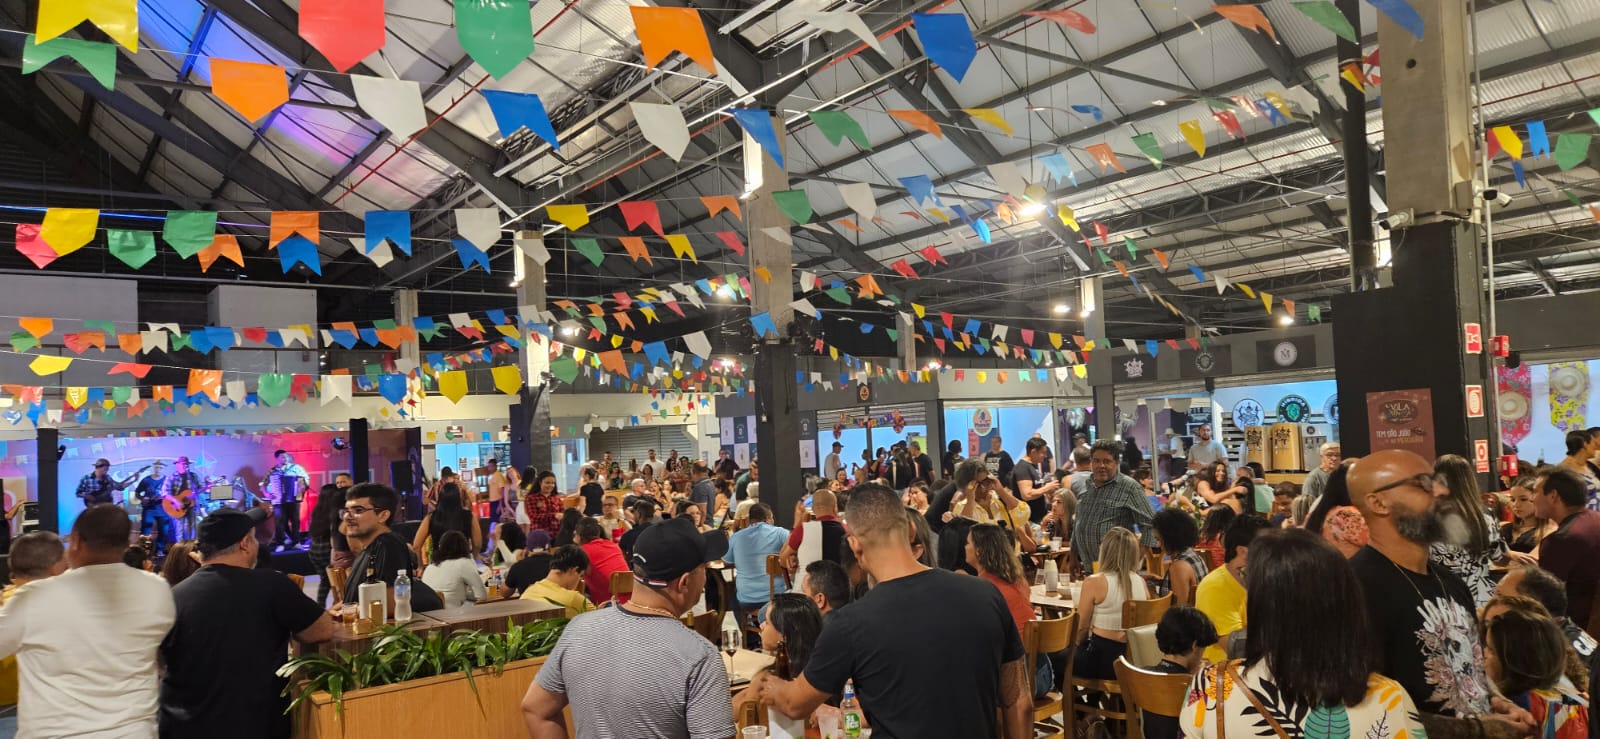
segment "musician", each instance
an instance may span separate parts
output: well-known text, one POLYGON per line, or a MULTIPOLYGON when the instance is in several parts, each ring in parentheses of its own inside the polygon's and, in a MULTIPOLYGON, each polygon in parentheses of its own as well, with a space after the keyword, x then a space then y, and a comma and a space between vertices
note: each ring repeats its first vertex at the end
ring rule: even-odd
POLYGON ((150 475, 140 480, 135 487, 135 493, 141 505, 142 511, 140 534, 144 536, 151 536, 158 551, 165 551, 172 543, 171 519, 162 508, 162 490, 166 480, 164 462, 156 461, 150 467, 150 475))
POLYGON ((196 498, 206 487, 198 473, 191 468, 191 462, 187 456, 179 456, 174 461, 174 471, 166 477, 161 489, 163 501, 169 505, 183 511, 183 516, 172 517, 175 541, 186 541, 193 538, 194 527, 196 522, 196 498))
POLYGON ((86 508, 99 504, 113 502, 113 494, 125 490, 147 467, 140 470, 120 481, 111 477, 109 471, 111 464, 108 459, 100 458, 95 461, 92 472, 81 478, 76 491, 76 496, 83 500, 86 508))
POLYGON ((286 545, 297 548, 301 545, 300 502, 309 486, 309 478, 305 469, 296 463, 290 453, 281 449, 274 452, 278 465, 272 468, 264 482, 267 497, 276 508, 277 527, 275 537, 275 548, 283 549, 286 545))

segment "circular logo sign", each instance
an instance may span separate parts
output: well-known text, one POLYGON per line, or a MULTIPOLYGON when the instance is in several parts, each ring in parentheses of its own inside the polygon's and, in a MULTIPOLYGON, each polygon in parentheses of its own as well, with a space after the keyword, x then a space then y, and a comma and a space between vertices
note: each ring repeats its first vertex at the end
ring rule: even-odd
POLYGON ((1260 403, 1252 399, 1245 399, 1240 401, 1234 406, 1232 414, 1232 424, 1242 431, 1248 427, 1262 425, 1264 421, 1264 409, 1260 403))
POLYGON ((1273 359, 1276 364, 1282 367, 1288 367, 1294 365, 1298 358, 1298 348, 1293 342, 1287 341, 1283 341, 1275 346, 1273 352, 1273 359))
POLYGON ((873 392, 871 385, 867 383, 862 383, 858 385, 857 392, 858 401, 862 403, 868 403, 872 402, 873 392))
POLYGON ((1283 398, 1278 405, 1277 414, 1280 421, 1288 423, 1301 423, 1309 417, 1311 408, 1308 402, 1303 397, 1296 395, 1290 395, 1283 398))
POLYGON ((985 436, 989 434, 993 427, 993 417, 991 411, 987 409, 978 409, 973 413, 971 422, 972 430, 977 436, 985 436))
POLYGON ((1194 365, 1199 372, 1204 373, 1210 373, 1215 369, 1216 363, 1216 357, 1209 351, 1201 351, 1196 354, 1194 358, 1194 365))
POLYGON ((1329 396, 1325 404, 1324 414, 1330 426, 1339 424, 1339 409, 1337 392, 1329 396))

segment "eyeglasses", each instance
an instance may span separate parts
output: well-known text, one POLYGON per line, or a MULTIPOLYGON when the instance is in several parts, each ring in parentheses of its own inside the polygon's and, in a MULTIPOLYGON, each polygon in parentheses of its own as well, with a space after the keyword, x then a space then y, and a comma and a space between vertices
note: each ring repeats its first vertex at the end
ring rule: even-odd
POLYGON ((339 514, 341 518, 356 518, 370 511, 378 510, 372 507, 362 506, 351 506, 340 509, 339 514))
POLYGON ((1380 493, 1407 486, 1415 486, 1432 496, 1436 480, 1432 474, 1420 474, 1413 477, 1403 479, 1375 489, 1372 493, 1380 493))

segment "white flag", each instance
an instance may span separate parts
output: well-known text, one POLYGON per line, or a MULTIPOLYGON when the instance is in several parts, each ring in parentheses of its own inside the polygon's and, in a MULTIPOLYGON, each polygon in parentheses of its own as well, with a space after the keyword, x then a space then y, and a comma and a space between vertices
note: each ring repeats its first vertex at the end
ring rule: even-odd
POLYGON ((351 75, 356 101, 362 110, 400 139, 407 139, 427 127, 427 115, 418 82, 359 75, 351 75))
POLYGON ((674 105, 632 102, 628 105, 646 140, 660 149, 669 157, 675 161, 680 161, 690 142, 690 133, 681 109, 674 105))

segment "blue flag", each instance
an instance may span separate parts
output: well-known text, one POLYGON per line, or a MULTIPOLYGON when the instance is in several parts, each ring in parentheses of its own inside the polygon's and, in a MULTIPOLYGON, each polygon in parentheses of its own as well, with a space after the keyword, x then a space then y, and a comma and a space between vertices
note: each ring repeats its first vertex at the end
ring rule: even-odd
POLYGON ((916 33, 928 59, 943 68, 959 83, 964 78, 977 54, 977 46, 965 13, 914 13, 912 17, 916 33))
POLYGON ((538 95, 498 90, 479 90, 487 101, 502 136, 508 138, 522 128, 526 128, 556 149, 560 149, 560 143, 547 112, 538 95))

